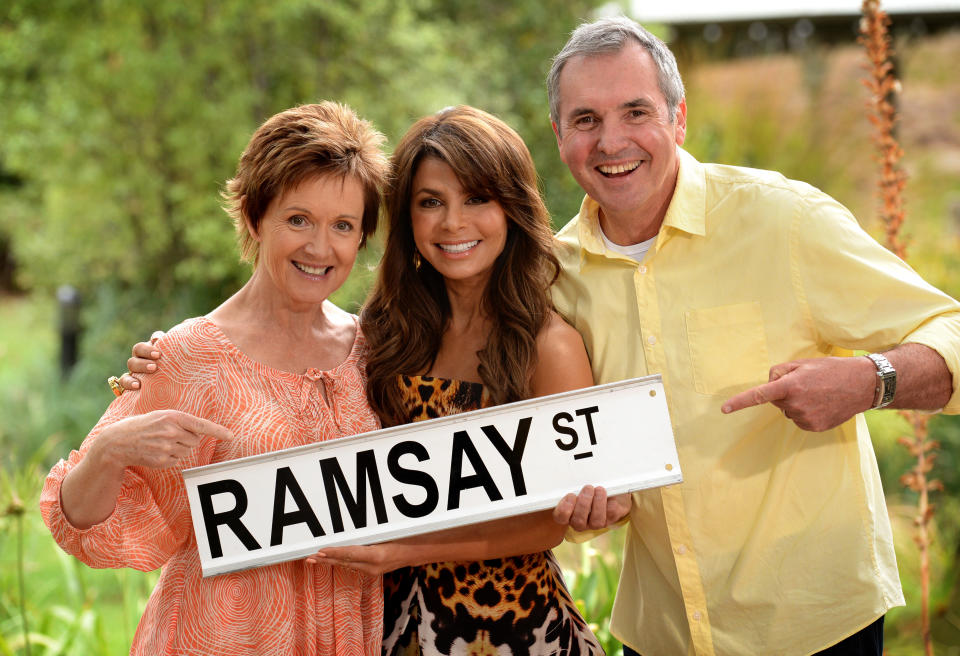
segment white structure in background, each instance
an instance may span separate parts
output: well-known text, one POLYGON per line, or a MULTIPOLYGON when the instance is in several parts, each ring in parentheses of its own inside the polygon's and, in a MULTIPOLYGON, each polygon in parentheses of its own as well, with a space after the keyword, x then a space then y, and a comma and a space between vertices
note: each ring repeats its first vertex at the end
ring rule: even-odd
MULTIPOLYGON (((746 21, 773 19, 787 19, 801 17, 830 17, 859 16, 862 2, 855 0, 767 0, 727 0, 720 2, 713 0, 673 0, 667 3, 660 0, 633 0, 631 4, 631 16, 640 22, 663 23, 671 24, 746 21)), ((899 14, 927 14, 960 13, 960 0, 882 0, 881 7, 893 16, 899 14)))
MULTIPOLYGON (((675 0, 629 0, 629 2, 611 2, 597 10, 596 16, 616 15, 623 12, 623 7, 630 7, 629 16, 647 25, 657 24, 669 26, 668 40, 677 55, 681 57, 691 48, 706 48, 705 53, 713 58, 753 56, 785 51, 801 52, 811 45, 845 44, 854 42, 858 34, 862 0, 675 0)), ((881 6, 892 17, 894 35, 921 36, 946 29, 960 28, 960 0, 882 0, 881 6)))

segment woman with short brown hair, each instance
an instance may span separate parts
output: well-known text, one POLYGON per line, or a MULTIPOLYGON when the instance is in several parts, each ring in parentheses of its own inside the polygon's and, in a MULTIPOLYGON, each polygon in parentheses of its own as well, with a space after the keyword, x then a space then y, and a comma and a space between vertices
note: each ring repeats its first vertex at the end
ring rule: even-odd
POLYGON ((163 569, 136 631, 131 653, 148 655, 196 653, 226 655, 279 654, 283 655, 379 654, 382 629, 381 577, 336 566, 308 565, 302 559, 203 579, 182 474, 183 469, 374 430, 379 425, 365 398, 365 341, 355 318, 326 300, 346 280, 361 244, 374 229, 387 162, 380 149, 382 136, 345 106, 328 102, 298 107, 273 116, 256 131, 225 190, 228 211, 235 221, 244 255, 255 262, 249 282, 216 309, 172 328, 155 346, 164 353, 163 366, 142 390, 117 398, 78 449, 51 469, 40 501, 44 519, 60 546, 92 567, 163 569))

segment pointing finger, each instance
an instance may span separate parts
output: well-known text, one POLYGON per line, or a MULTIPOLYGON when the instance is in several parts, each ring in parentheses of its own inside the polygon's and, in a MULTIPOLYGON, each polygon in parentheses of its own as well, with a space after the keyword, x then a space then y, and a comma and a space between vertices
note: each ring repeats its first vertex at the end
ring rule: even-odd
POLYGON ((721 409, 723 413, 728 414, 749 407, 780 400, 786 397, 787 387, 783 378, 779 378, 773 381, 763 384, 745 391, 732 397, 725 402, 721 409))
POLYGON ((174 416, 176 417, 175 421, 184 429, 190 432, 200 435, 207 435, 217 439, 232 440, 234 436, 231 431, 219 424, 187 413, 177 412, 174 416))

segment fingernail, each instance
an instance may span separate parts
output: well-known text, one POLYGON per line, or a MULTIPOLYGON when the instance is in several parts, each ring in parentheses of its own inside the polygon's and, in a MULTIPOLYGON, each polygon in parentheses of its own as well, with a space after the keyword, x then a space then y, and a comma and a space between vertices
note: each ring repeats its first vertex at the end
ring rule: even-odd
POLYGON ((729 413, 731 409, 729 405, 723 405, 721 409, 723 413, 729 413))
POLYGON ((152 351, 150 355, 152 357, 151 358, 155 359, 159 358, 160 354, 158 351, 152 351))
POLYGON ((156 365, 154 364, 148 364, 146 368, 147 368, 148 371, 153 371, 156 369, 156 365))
POLYGON ((137 383, 136 381, 132 383, 132 387, 135 389, 138 389, 140 385, 138 381, 137 383))

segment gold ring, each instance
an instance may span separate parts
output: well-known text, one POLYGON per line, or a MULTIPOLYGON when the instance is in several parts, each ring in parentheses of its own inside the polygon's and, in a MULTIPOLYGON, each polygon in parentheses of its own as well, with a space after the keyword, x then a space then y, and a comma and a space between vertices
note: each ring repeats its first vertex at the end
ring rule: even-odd
POLYGON ((110 376, 107 380, 107 382, 113 392, 115 396, 119 397, 123 394, 125 390, 121 384, 119 378, 115 376, 110 376))

